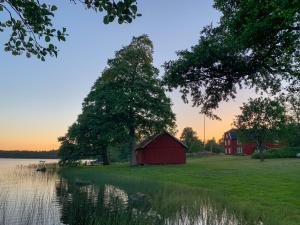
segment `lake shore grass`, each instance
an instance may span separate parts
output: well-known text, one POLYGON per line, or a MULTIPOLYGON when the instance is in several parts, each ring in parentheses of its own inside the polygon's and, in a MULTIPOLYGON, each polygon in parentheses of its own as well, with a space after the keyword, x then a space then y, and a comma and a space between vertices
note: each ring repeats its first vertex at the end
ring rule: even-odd
POLYGON ((188 159, 187 164, 181 165, 166 165, 130 167, 125 163, 108 166, 100 166, 69 168, 63 168, 61 172, 67 174, 72 174, 72 176, 84 177, 92 182, 101 178, 101 175, 109 176, 114 178, 139 179, 156 182, 161 182, 176 186, 180 185, 198 189, 209 195, 214 199, 219 199, 234 208, 239 210, 247 217, 256 217, 263 220, 265 225, 281 224, 286 225, 298 225, 300 222, 300 159, 269 159, 262 163, 249 157, 235 156, 212 156, 195 159, 188 159))

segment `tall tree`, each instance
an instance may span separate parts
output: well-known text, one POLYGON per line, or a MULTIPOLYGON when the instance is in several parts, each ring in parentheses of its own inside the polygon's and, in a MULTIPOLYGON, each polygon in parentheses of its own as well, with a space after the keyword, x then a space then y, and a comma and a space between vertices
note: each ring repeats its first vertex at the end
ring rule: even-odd
POLYGON ((205 146, 206 150, 211 152, 218 153, 224 152, 224 147, 222 146, 225 146, 221 143, 216 143, 218 142, 214 139, 216 138, 211 138, 213 139, 209 139, 206 144, 205 146))
MULTIPOLYGON (((125 127, 129 136, 129 142, 131 154, 131 165, 136 165, 136 159, 135 150, 136 140, 160 131, 167 129, 172 130, 175 126, 175 116, 171 109, 171 100, 166 96, 165 91, 158 77, 159 70, 153 66, 153 44, 146 34, 138 37, 134 37, 129 45, 116 52, 115 58, 108 60, 108 66, 103 73, 100 79, 105 81, 105 86, 110 88, 106 88, 105 97, 106 105, 109 106, 108 110, 111 117, 111 123, 115 124, 119 127, 125 127)), ((102 89, 101 82, 96 81, 94 88, 94 93, 95 99, 91 98, 87 104, 93 104, 97 105, 97 101, 102 101, 103 97, 99 97, 97 93, 102 89)))
POLYGON ((166 96, 165 91, 158 77, 158 71, 152 64, 153 45, 150 39, 145 35, 133 38, 131 43, 117 52, 115 58, 108 60, 108 67, 103 71, 102 76, 97 79, 90 92, 83 102, 83 109, 76 122, 70 128, 66 136, 67 140, 77 146, 78 153, 81 157, 87 155, 92 155, 102 153, 104 164, 109 164, 107 147, 115 143, 120 143, 127 139, 130 147, 131 165, 136 165, 136 157, 135 150, 136 140, 148 136, 166 129, 170 131, 174 130, 175 126, 175 116, 171 109, 171 100, 166 96))
MULTIPOLYGON (((57 6, 44 3, 39 0, 0 0, 0 13, 1 17, 0 24, 0 33, 7 29, 11 36, 5 44, 5 51, 11 52, 14 55, 20 55, 24 52, 28 58, 34 55, 38 58, 44 61, 47 55, 53 56, 57 56, 58 48, 54 45, 55 41, 65 41, 67 35, 66 28, 58 29, 54 27, 53 20, 57 6)), ((136 17, 141 15, 137 13, 137 4, 136 0, 122 0, 118 1, 106 0, 68 0, 74 4, 78 3, 83 5, 88 9, 98 12, 107 12, 102 21, 106 24, 113 22, 117 17, 118 23, 131 23, 136 17)))
POLYGON ((194 141, 193 142, 191 145, 189 149, 189 153, 190 152, 194 153, 204 151, 204 142, 200 139, 198 139, 194 141))
POLYGON ((111 98, 114 93, 112 92, 113 88, 111 83, 105 81, 103 77, 100 77, 93 86, 90 93, 88 95, 84 100, 83 105, 83 110, 82 115, 78 116, 78 121, 82 128, 81 134, 88 134, 88 137, 84 136, 82 142, 88 145, 94 149, 90 152, 94 152, 99 155, 99 153, 101 154, 103 159, 104 165, 108 165, 110 164, 108 148, 109 146, 121 143, 123 143, 128 136, 126 128, 123 123, 124 116, 120 114, 116 115, 114 112, 112 103, 111 98))
POLYGON ((76 163, 80 158, 81 160, 81 154, 80 150, 81 150, 78 146, 74 137, 74 133, 76 132, 77 128, 76 123, 75 123, 71 126, 70 126, 66 135, 58 138, 58 140, 60 143, 61 144, 58 150, 58 156, 60 159, 60 164, 72 164, 76 163))
POLYGON ((246 138, 255 141, 258 149, 260 153, 260 158, 262 162, 264 159, 263 153, 264 149, 263 143, 271 136, 277 136, 280 131, 281 127, 286 123, 286 114, 285 107, 277 100, 272 100, 268 98, 264 98, 260 97, 255 99, 250 98, 248 102, 243 104, 241 108, 241 114, 235 117, 234 124, 239 131, 239 134, 246 138))
MULTIPOLYGON (((105 83, 101 77, 100 77, 92 88, 92 90, 84 100, 82 108, 82 112, 78 117, 76 121, 69 129, 65 137, 61 138, 62 148, 67 140, 67 150, 70 149, 68 143, 72 143, 77 148, 74 148, 74 154, 70 154, 70 158, 75 155, 79 158, 87 158, 99 156, 102 158, 104 165, 110 165, 108 147, 123 141, 127 136, 125 128, 119 124, 124 117, 116 117, 111 110, 111 102, 109 101, 111 93, 110 91, 111 87, 109 83, 105 83)), ((60 155, 66 155, 65 158, 69 158, 65 153, 60 155)))
POLYGON ((191 146, 192 148, 193 143, 198 141, 198 137, 196 132, 190 127, 185 127, 182 132, 181 137, 180 135, 180 140, 187 146, 189 151, 191 151, 191 146))
POLYGON ((202 30, 199 42, 189 50, 179 51, 177 60, 170 61, 165 63, 165 73, 164 80, 170 89, 176 88, 180 88, 184 99, 187 103, 189 94, 191 95, 194 106, 201 106, 201 112, 213 117, 219 118, 211 112, 216 109, 221 101, 227 101, 237 96, 237 89, 245 86, 252 87, 274 94, 283 88, 282 81, 295 86, 300 85, 300 5, 298 0, 265 0, 257 2, 256 0, 249 0, 245 1, 235 0, 228 1, 224 0, 214 0, 214 7, 219 10, 222 14, 218 27, 207 26, 202 30))

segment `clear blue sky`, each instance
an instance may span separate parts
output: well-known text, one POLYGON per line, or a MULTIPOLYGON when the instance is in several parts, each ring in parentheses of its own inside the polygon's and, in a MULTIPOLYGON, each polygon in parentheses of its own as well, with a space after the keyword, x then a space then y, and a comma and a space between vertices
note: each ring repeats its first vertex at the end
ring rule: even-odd
MULTIPOLYGON (((154 59, 155 65, 163 72, 161 66, 165 61, 176 58, 175 51, 185 49, 197 43, 202 27, 212 23, 217 24, 220 14, 212 6, 213 2, 209 0, 190 0, 138 1, 139 11, 144 15, 130 24, 120 25, 116 23, 106 25, 102 24, 102 15, 85 9, 80 4, 76 5, 71 4, 69 0, 47 0, 58 6, 54 24, 58 27, 66 26, 69 34, 66 42, 59 44, 60 51, 57 58, 47 58, 46 62, 41 62, 34 58, 28 59, 24 56, 15 57, 0 50, 1 63, 0 76, 0 149, 50 149, 58 147, 57 137, 63 135, 81 111, 81 105, 82 101, 101 72, 105 68, 107 59, 113 57, 115 51, 128 44, 133 36, 148 34, 154 43, 155 50, 154 59)), ((179 93, 169 93, 174 103, 174 111, 177 115, 177 122, 179 131, 186 126, 193 126, 202 138, 203 133, 202 116, 198 114, 196 109, 182 103, 179 93)), ((249 92, 243 92, 240 101, 222 105, 219 112, 223 118, 223 122, 208 121, 207 137, 219 137, 225 129, 229 128, 234 114, 242 100, 248 96, 249 92)), ((2 48, 4 41, 2 36, 1 41, 2 48)))

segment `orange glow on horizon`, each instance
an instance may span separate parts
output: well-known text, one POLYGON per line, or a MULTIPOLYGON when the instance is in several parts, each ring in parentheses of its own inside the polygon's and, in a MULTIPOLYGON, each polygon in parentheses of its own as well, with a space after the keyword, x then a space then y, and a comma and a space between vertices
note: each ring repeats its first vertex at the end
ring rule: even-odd
POLYGON ((59 145, 58 141, 54 140, 53 141, 49 140, 38 140, 40 141, 34 140, 29 140, 31 139, 23 140, 19 140, 21 139, 13 141, 8 140, 2 141, 0 143, 0 150, 21 150, 40 151, 44 151, 57 150, 59 146, 59 145))
MULTIPOLYGON (((44 118, 40 118, 40 122, 35 118, 33 118, 34 123, 28 120, 24 122, 21 118, 17 121, 11 122, 4 125, 0 131, 0 150, 49 150, 58 149, 59 145, 57 138, 65 134, 68 128, 77 118, 77 112, 73 111, 73 112, 66 114, 58 120, 52 121, 50 120, 48 123, 44 122, 44 118)), ((232 128, 232 123, 234 118, 240 111, 239 107, 246 101, 249 96, 253 96, 253 93, 246 91, 242 91, 237 99, 234 100, 227 103, 222 103, 219 108, 214 112, 223 119, 220 121, 206 118, 206 141, 214 137, 218 141, 226 131, 232 128)), ((176 136, 179 138, 184 127, 192 127, 197 133, 199 139, 203 140, 204 136, 204 127, 203 122, 204 116, 199 113, 199 108, 194 108, 189 105, 187 105, 182 102, 178 93, 172 93, 170 96, 176 104, 173 105, 173 110, 176 115, 177 131, 178 129, 176 136)))

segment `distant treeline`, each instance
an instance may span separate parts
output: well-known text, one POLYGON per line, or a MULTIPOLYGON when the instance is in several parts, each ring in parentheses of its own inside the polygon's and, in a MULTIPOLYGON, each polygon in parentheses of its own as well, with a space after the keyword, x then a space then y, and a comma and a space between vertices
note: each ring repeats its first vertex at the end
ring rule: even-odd
POLYGON ((57 153, 59 152, 57 150, 47 151, 38 151, 14 150, 10 151, 4 150, 0 150, 0 158, 30 158, 37 159, 35 158, 44 159, 57 159, 58 157, 57 153))

